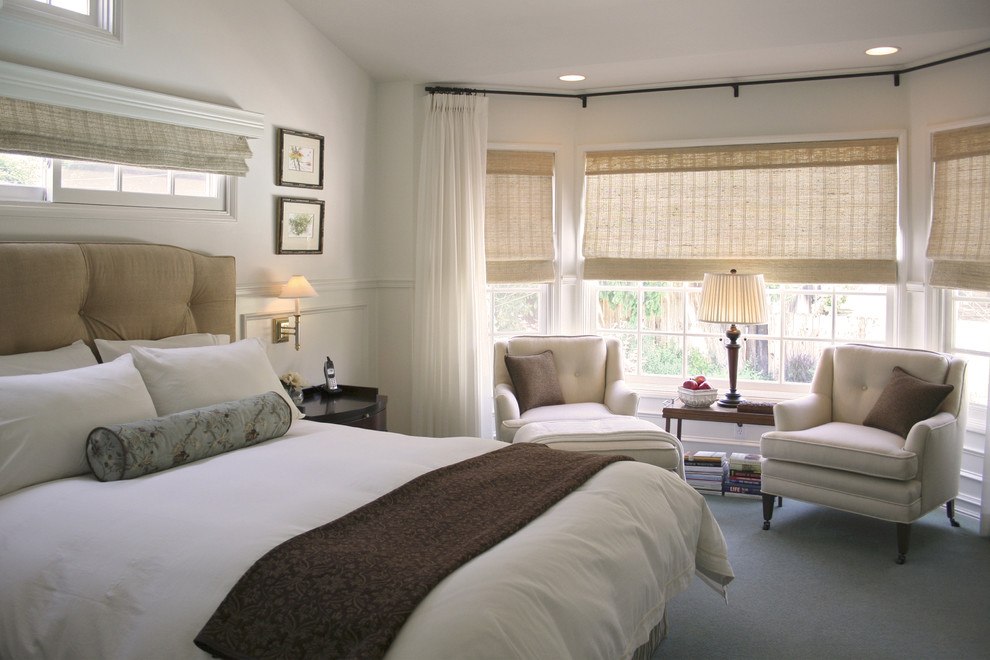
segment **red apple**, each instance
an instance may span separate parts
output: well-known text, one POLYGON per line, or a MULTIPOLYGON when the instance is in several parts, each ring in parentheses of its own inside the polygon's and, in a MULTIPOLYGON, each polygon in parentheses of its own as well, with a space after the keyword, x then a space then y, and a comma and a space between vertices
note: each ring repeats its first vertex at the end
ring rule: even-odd
POLYGON ((703 382, 696 388, 699 390, 708 390, 712 389, 709 383, 707 382, 703 382))
POLYGON ((706 377, 703 375, 698 375, 694 377, 694 381, 699 385, 706 382, 706 377))
POLYGON ((682 387, 686 389, 695 390, 699 387, 697 382, 693 379, 689 379, 682 383, 682 387))

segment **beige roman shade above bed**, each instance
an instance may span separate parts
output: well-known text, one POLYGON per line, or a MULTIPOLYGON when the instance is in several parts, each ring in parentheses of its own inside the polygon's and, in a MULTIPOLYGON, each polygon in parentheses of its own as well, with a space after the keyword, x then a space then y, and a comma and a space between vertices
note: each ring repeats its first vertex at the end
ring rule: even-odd
POLYGON ((235 260, 228 256, 214 257, 167 245, 112 243, 0 243, 0 355, 55 349, 84 338, 92 347, 94 339, 153 339, 198 332, 235 335, 235 260))

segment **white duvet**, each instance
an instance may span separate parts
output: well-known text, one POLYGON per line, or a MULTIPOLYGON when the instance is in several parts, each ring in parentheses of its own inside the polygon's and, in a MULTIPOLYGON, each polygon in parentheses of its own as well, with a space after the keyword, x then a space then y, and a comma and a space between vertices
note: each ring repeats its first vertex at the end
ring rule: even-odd
MULTIPOLYGON (((239 577, 261 555, 284 540, 332 520, 431 469, 503 446, 500 442, 470 438, 419 438, 302 420, 283 438, 134 480, 102 483, 87 475, 27 488, 0 498, 0 657, 14 659, 208 658, 192 640, 239 577)), ((663 616, 665 603, 687 587, 697 571, 716 585, 726 585, 732 576, 722 535, 703 498, 672 473, 641 463, 625 461, 609 466, 524 529, 450 574, 415 610, 385 657, 392 659, 493 658, 625 658, 641 645, 663 616)))

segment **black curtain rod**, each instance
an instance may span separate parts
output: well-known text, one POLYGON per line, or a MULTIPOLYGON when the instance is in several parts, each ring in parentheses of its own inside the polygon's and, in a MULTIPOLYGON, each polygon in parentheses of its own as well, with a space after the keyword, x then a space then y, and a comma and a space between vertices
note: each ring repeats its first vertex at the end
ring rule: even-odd
POLYGON ((733 97, 738 97, 740 87, 747 86, 860 78, 866 77, 893 76, 894 86, 899 86, 901 75, 990 52, 990 47, 894 71, 877 71, 856 73, 836 74, 731 82, 693 84, 663 87, 582 93, 564 93, 506 90, 479 89, 443 86, 426 86, 425 91, 431 94, 441 93, 456 94, 490 94, 528 96, 575 99, 581 100, 583 107, 587 107, 588 98, 634 94, 719 88, 733 88, 733 97))

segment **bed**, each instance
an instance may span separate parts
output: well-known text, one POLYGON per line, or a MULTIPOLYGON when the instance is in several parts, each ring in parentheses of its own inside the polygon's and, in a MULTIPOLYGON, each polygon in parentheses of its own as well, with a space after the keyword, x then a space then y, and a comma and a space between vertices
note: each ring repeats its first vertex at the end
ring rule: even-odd
MULTIPOLYGON (((246 355, 265 354, 259 339, 235 340, 234 261, 169 246, 138 244, 0 243, 0 460, 0 658, 210 658, 193 641, 243 574, 273 547, 345 515, 438 468, 490 454, 506 445, 481 438, 425 438, 295 419, 276 437, 131 478, 100 481, 98 468, 86 465, 87 436, 93 426, 131 427, 149 417, 187 414, 174 411, 263 394, 275 371, 246 355)), ((675 474, 647 464, 621 460, 603 468, 524 527, 468 561, 441 580, 412 611, 387 650, 385 658, 648 658, 665 634, 666 604, 699 576, 722 594, 732 575, 722 535, 703 498, 675 474)))

